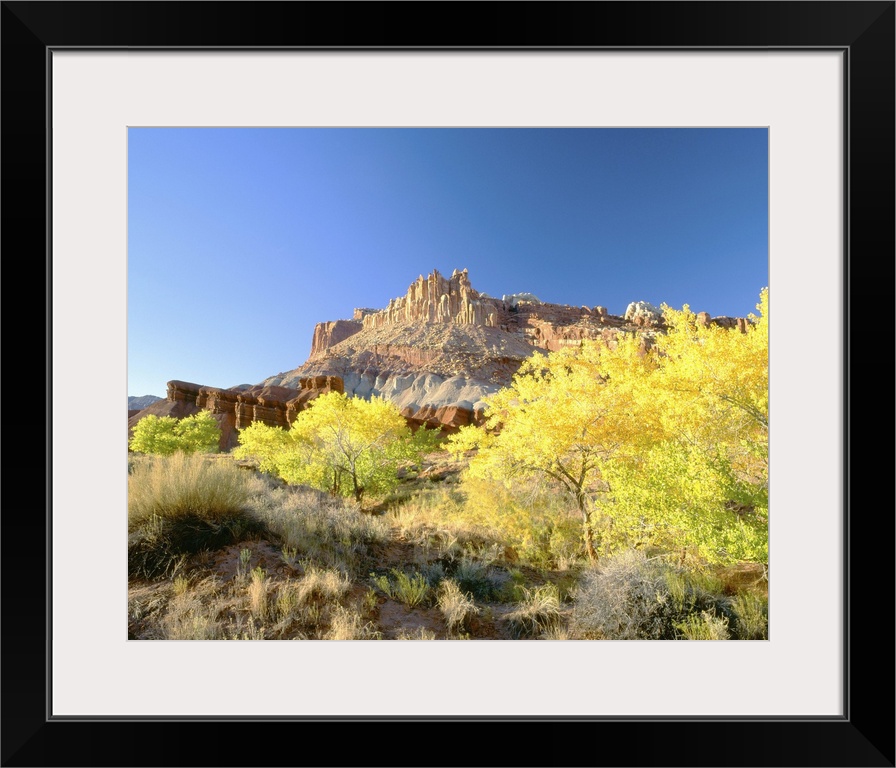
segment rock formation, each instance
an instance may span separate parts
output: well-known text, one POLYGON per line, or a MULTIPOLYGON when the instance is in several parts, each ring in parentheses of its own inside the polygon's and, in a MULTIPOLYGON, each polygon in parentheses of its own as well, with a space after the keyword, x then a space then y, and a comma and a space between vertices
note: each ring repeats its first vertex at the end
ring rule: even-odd
POLYGON ((642 301, 629 303, 624 316, 625 321, 640 327, 643 326, 660 326, 662 323, 662 311, 648 302, 642 301))
POLYGON ((221 429, 220 449, 225 452, 238 445, 237 430, 242 429, 257 421, 273 426, 288 427, 296 417, 314 398, 331 391, 343 392, 343 381, 334 375, 301 379, 295 388, 258 385, 240 389, 210 387, 177 380, 169 381, 167 385, 167 397, 128 417, 128 434, 130 439, 133 428, 141 418, 150 415, 181 418, 206 410, 211 412, 221 429))
MULTIPOLYGON (((319 323, 315 326, 312 341, 311 356, 321 353, 330 347, 348 338, 362 329, 362 323, 356 320, 338 320, 319 323)), ((356 314, 360 311, 355 309, 356 314)))
POLYGON ((409 288, 405 296, 390 300, 386 309, 368 314, 362 320, 364 329, 376 329, 391 325, 424 322, 495 327, 497 323, 497 308, 502 304, 493 298, 483 298, 470 284, 468 273, 465 268, 462 272, 455 269, 450 279, 446 279, 436 269, 425 278, 421 275, 409 288))

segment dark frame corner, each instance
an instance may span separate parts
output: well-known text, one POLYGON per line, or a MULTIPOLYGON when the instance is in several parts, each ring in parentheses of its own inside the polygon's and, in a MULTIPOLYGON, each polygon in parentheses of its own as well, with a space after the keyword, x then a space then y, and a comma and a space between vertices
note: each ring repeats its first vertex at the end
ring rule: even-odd
MULTIPOLYGON (((846 717, 842 718, 480 723, 484 736, 469 742, 468 755, 433 731, 442 726, 453 730, 469 722, 407 724, 404 734, 376 717, 363 722, 176 721, 56 720, 47 718, 47 608, 39 596, 49 596, 45 577, 22 542, 47 542, 47 515, 18 513, 10 505, 4 520, 2 614, 6 620, 2 651, 2 766, 281 765, 321 759, 302 751, 306 735, 333 750, 334 764, 894 766, 892 452, 859 443, 851 453, 850 427, 893 423, 890 374, 871 378, 870 362, 890 372, 892 352, 881 350, 881 337, 892 334, 892 320, 881 334, 872 319, 894 305, 894 1, 307 3, 305 2, 2 1, 2 243, 6 246, 7 285, 34 284, 36 271, 46 289, 46 313, 35 313, 22 333, 20 323, 7 323, 6 359, 32 359, 35 317, 44 318, 46 402, 51 403, 48 212, 48 73, 52 50, 64 47, 840 48, 847 54, 847 258, 844 266, 845 318, 829 317, 823 308, 807 308, 807 327, 830 333, 839 326, 845 335, 846 717), (427 753, 410 754, 403 763, 400 742, 380 756, 380 745, 392 734, 402 743, 409 732, 436 736, 427 753), (421 20, 437 9, 442 23, 416 25, 418 38, 397 32, 419 11, 421 20), (267 739, 245 737, 266 725, 267 739), (870 382, 886 379, 883 398, 870 382), (348 736, 363 724, 370 738, 348 736)), ((47 457, 39 482, 50 504, 50 413, 39 452, 47 457)))

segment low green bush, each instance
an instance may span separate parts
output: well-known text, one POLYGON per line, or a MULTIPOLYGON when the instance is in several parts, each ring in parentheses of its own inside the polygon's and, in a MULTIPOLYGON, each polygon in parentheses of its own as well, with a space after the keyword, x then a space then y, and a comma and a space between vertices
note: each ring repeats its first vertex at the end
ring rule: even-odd
POLYGON ((204 452, 211 453, 218 450, 221 437, 221 430, 213 415, 207 411, 201 411, 196 414, 179 419, 169 416, 146 415, 135 425, 128 449, 135 452, 156 455, 172 455, 179 452, 186 453, 204 452))
POLYGON ((430 598, 431 591, 430 586, 425 576, 419 573, 410 574, 394 568, 390 570, 391 576, 371 574, 371 582, 387 596, 404 604, 409 607, 415 607, 422 604, 430 598))

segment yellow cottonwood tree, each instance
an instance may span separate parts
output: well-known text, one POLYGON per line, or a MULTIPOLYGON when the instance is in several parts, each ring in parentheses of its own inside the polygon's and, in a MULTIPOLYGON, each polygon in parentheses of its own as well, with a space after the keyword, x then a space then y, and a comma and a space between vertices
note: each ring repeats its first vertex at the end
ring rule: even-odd
POLYGON ((745 333, 712 325, 704 328, 686 305, 680 312, 664 306, 668 333, 656 335, 649 351, 634 337, 622 337, 613 345, 591 342, 545 356, 538 354, 524 364, 510 386, 490 398, 485 430, 467 427, 449 440, 455 452, 476 448, 468 473, 511 483, 520 476, 541 476, 550 479, 574 501, 582 517, 585 545, 589 558, 621 546, 660 546, 717 562, 737 560, 767 561, 768 521, 768 290, 760 293, 759 316, 752 316, 745 333), (595 549, 595 516, 600 512, 601 540, 595 549))
POLYGON ((337 495, 352 496, 360 503, 364 495, 386 492, 398 483, 397 468, 405 461, 418 459, 421 453, 434 447, 438 434, 421 428, 414 435, 395 405, 382 398, 361 399, 336 392, 331 392, 314 399, 297 417, 288 431, 255 423, 239 433, 240 447, 233 452, 236 457, 257 457, 264 471, 273 471, 289 483, 309 485, 337 495))
POLYGON ((201 411, 196 414, 179 419, 169 416, 148 415, 140 419, 133 430, 133 434, 129 442, 129 449, 134 452, 158 455, 171 455, 177 452, 189 453, 202 452, 214 452, 218 450, 221 436, 220 426, 209 411, 201 411))
POLYGON ((745 332, 700 323, 686 304, 681 311, 663 306, 668 332, 657 337, 653 353, 658 364, 650 382, 653 416, 660 439, 641 446, 607 471, 614 488, 614 522, 639 541, 661 542, 669 547, 692 551, 702 559, 719 562, 745 560, 768 562, 768 451, 769 417, 768 363, 768 289, 762 289, 757 307, 760 315, 751 315, 745 332))
POLYGON ((487 399, 489 410, 484 430, 468 426, 449 439, 453 452, 458 453, 474 448, 478 449, 469 466, 469 476, 496 479, 509 484, 522 477, 542 477, 553 481, 575 504, 582 518, 584 544, 589 557, 596 560, 593 517, 595 499, 609 491, 603 471, 616 453, 635 440, 636 433, 643 428, 637 421, 633 401, 642 395, 631 386, 653 366, 653 361, 643 352, 637 339, 623 337, 612 349, 601 343, 588 343, 545 355, 538 353, 524 362, 510 386, 487 399))

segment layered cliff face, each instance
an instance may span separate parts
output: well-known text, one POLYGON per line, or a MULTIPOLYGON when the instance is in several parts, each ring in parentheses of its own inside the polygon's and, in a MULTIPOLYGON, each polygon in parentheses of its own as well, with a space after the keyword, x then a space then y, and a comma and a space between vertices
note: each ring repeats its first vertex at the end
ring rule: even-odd
POLYGON ((330 347, 348 338, 364 328, 362 323, 352 320, 335 320, 316 324, 314 331, 311 349, 311 357, 320 354, 330 347))
MULTIPOLYGON (((625 317, 610 315, 604 307, 576 307, 542 302, 530 293, 505 295, 500 300, 481 293, 472 288, 467 269, 456 271, 447 280, 436 269, 425 278, 421 275, 408 289, 405 295, 391 299, 387 307, 381 310, 365 308, 354 310, 353 319, 322 322, 315 327, 309 363, 331 356, 328 350, 355 335, 354 346, 368 346, 377 336, 355 336, 363 331, 383 331, 395 350, 409 330, 428 326, 447 325, 496 329, 513 335, 531 347, 552 351, 590 339, 602 337, 608 328, 621 328, 626 325, 662 328, 662 319, 658 310, 643 302, 636 304, 654 311, 641 310, 637 316, 625 317)), ((414 347, 420 339, 409 339, 406 346, 414 347)), ((415 353, 403 353, 413 365, 415 353)), ((531 354, 532 349, 526 349, 525 355, 531 354)))

